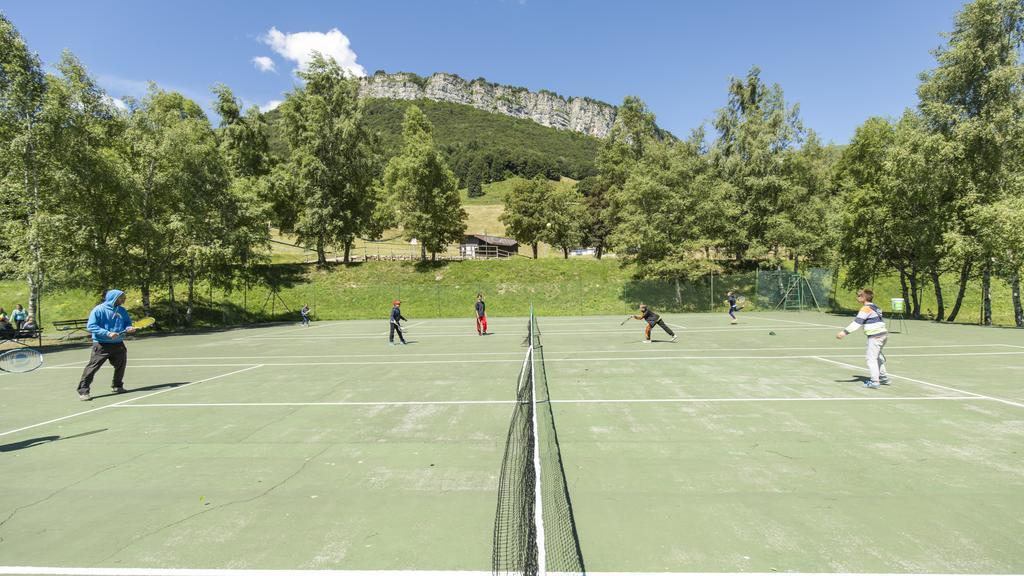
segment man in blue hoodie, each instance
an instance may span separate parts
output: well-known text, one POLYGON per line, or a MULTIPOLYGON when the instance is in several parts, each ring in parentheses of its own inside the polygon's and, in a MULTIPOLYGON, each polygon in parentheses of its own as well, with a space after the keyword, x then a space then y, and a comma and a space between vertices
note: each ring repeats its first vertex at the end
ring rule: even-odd
POLYGON ((79 398, 84 401, 91 400, 90 387, 94 376, 104 362, 109 360, 115 371, 112 382, 113 393, 124 393, 123 378, 127 362, 127 351, 123 341, 123 334, 132 334, 135 330, 128 312, 123 306, 125 295, 123 291, 113 289, 106 292, 104 302, 94 307, 90 314, 86 329, 92 334, 93 344, 91 358, 84 370, 78 388, 79 398))

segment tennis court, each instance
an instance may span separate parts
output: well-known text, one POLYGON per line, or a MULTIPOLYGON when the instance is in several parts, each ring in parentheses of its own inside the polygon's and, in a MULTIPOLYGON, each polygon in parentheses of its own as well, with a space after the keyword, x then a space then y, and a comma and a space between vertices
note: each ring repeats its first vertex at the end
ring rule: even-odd
MULTIPOLYGON (((562 510, 542 488, 564 481, 576 541, 586 572, 1024 573, 1024 339, 1017 330, 910 322, 885 348, 893 384, 873 391, 862 386, 864 335, 833 338, 849 317, 804 313, 747 313, 732 327, 724 314, 665 315, 680 339, 673 343, 655 327, 655 343, 641 344, 642 324, 617 317, 539 317, 530 349, 527 317, 491 319, 492 336, 477 337, 472 318, 410 321, 409 346, 387 346, 387 321, 320 322, 308 328, 283 325, 190 335, 140 337, 129 343, 128 395, 107 395, 111 367, 103 367, 94 384, 92 402, 79 402, 74 388, 89 351, 84 348, 47 352, 43 369, 0 376, 0 574, 135 574, 227 574, 236 571, 491 571, 499 486, 527 355, 546 390, 538 398, 556 425, 560 466, 544 460, 540 474, 545 535, 555 538, 562 510)), ((548 570, 561 573, 563 547, 541 539, 548 570)), ((511 504, 532 509, 511 486, 511 504)), ((542 422, 540 442, 554 442, 542 422)))

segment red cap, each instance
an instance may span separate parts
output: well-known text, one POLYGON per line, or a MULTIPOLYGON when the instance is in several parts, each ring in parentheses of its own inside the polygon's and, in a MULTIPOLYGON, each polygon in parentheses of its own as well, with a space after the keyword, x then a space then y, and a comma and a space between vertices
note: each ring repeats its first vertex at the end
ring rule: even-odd
POLYGON ((392 304, 395 306, 400 305, 401 303, 401 301, 399 300, 394 300, 392 304))

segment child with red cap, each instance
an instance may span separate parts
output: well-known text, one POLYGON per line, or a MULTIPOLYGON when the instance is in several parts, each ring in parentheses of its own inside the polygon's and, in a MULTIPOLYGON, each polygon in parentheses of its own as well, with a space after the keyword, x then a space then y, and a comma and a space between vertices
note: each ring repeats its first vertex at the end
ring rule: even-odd
POLYGON ((404 321, 408 322, 408 320, 401 315, 400 307, 401 301, 394 299, 390 319, 389 345, 394 345, 394 336, 396 331, 402 344, 407 344, 404 338, 399 321, 404 321))

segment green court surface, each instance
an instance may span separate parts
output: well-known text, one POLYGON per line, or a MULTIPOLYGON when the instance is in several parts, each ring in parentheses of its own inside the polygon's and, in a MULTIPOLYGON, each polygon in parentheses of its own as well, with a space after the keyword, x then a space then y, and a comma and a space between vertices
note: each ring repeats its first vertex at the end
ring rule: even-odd
MULTIPOLYGON (((80 402, 74 388, 89 354, 87 346, 47 353, 43 369, 0 376, 0 573, 151 574, 242 573, 249 571, 490 571, 499 475, 525 352, 526 318, 493 318, 490 336, 477 337, 471 319, 414 319, 407 346, 387 346, 387 321, 322 322, 307 328, 281 325, 193 335, 140 337, 129 342, 128 394, 109 395, 110 366, 100 370, 90 402, 80 402)), ((732 326, 724 314, 666 315, 680 339, 673 343, 655 327, 655 343, 641 343, 642 323, 615 317, 540 317, 540 341, 567 484, 587 572, 733 572, 997 574, 1024 573, 1024 331, 914 322, 890 336, 886 351, 893 384, 876 390, 864 388, 864 335, 833 338, 850 318, 813 313, 750 313, 732 326)))

